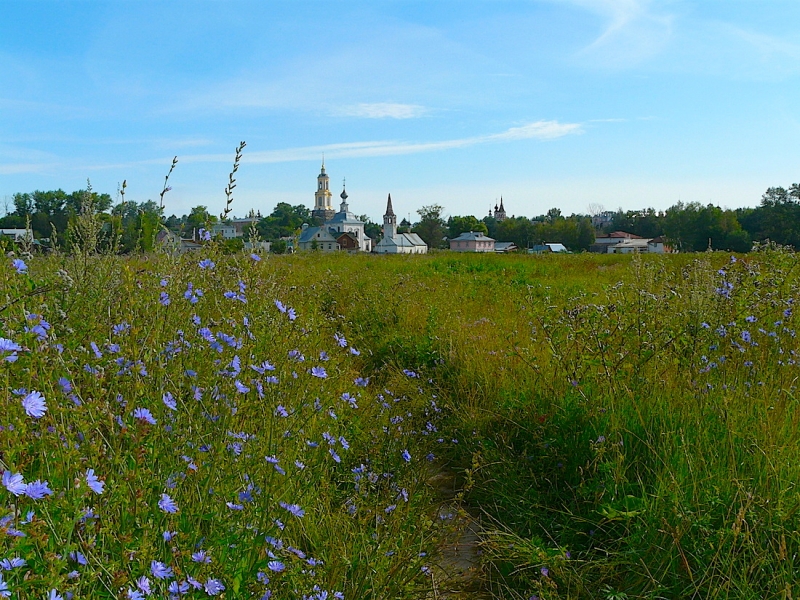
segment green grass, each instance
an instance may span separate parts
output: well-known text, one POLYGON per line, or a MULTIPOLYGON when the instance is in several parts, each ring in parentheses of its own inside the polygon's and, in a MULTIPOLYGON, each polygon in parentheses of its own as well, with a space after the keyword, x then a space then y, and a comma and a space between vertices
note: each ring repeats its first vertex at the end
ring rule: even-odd
POLYGON ((422 598, 432 586, 426 572, 448 532, 435 517, 437 498, 428 484, 431 466, 458 474, 464 507, 482 520, 482 586, 496 598, 789 598, 797 595, 798 511, 798 412, 794 300, 798 295, 797 257, 774 249, 731 261, 730 255, 620 256, 479 256, 439 253, 420 258, 309 254, 263 259, 219 256, 211 247, 200 257, 32 259, 28 276, 0 269, 0 335, 27 347, 16 362, 0 366, 4 382, 0 469, 49 482, 54 495, 40 501, 13 497, 0 487, 0 500, 18 523, 33 508, 34 522, 18 526, 27 537, 0 537, 2 556, 22 556, 30 564, 2 575, 19 597, 40 597, 52 588, 88 597, 118 597, 157 560, 172 565, 179 580, 218 578, 226 585, 225 597, 249 597, 270 588, 278 599, 340 590, 348 598, 422 598), (48 400, 48 413, 38 421, 25 415, 14 389, 40 390, 48 400), (234 335, 243 345, 216 352, 197 331, 202 326, 234 335), (25 331, 28 313, 41 314, 52 326, 45 340, 25 331), (108 484, 102 496, 88 492, 80 474, 92 467, 108 484), (288 566, 265 587, 255 575, 268 569, 269 551, 288 566), (279 384, 268 384, 247 365, 272 361, 279 384), (150 407, 159 423, 146 427, 130 416, 134 406, 150 407), (240 455, 230 452, 228 431, 252 434, 240 455), (158 510, 158 497, 169 491, 182 510, 174 516, 158 510), (262 490, 241 510, 227 509, 250 484, 262 490), (347 439, 350 449, 335 445, 341 464, 329 454, 322 433, 347 439), (59 376, 69 378, 82 404, 76 407, 57 385, 59 376), (213 554, 211 565, 190 561, 198 544, 213 554), (295 547, 324 563, 312 569, 285 546, 295 547), (307 511, 303 518, 290 517, 279 502, 297 503, 307 511), (221 376, 235 354, 241 358, 241 376, 221 376), (205 294, 195 305, 183 297, 190 281, 205 294), (118 355, 135 362, 130 374, 116 376, 118 355), (180 400, 174 415, 160 400, 167 390, 180 400), (102 518, 81 523, 82 510, 91 504, 102 518), (69 551, 85 553, 89 566, 71 565, 69 551), (276 308, 275 299, 298 311, 294 322, 276 308), (222 296, 225 291, 237 293, 243 281, 247 303, 222 296), (275 455, 288 475, 280 475, 263 457, 275 455), (132 326, 123 336, 112 335, 112 327, 124 321, 132 326), (283 538, 283 550, 268 547, 265 535, 283 538), (174 543, 162 541, 165 528, 181 532, 174 543), (311 376, 311 366, 325 366, 327 379, 311 376), (214 270, 196 266, 201 257, 215 260, 214 270), (341 396, 359 393, 356 410, 341 396), (288 356, 293 348, 305 355, 302 364, 288 356), (278 404, 289 408, 289 417, 275 416, 278 404), (364 389, 353 383, 358 376, 371 378, 364 389), (336 345, 336 333, 348 339, 347 349, 336 345), (170 306, 158 303, 162 290, 170 295, 170 306), (255 391, 256 378, 265 388, 263 399, 255 391), (237 393, 235 379, 251 390, 237 393), (204 389, 197 402, 192 385, 204 389))

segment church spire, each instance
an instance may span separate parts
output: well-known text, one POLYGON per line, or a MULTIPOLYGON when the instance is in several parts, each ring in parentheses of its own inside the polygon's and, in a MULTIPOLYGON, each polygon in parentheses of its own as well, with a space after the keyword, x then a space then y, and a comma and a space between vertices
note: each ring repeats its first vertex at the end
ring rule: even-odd
POLYGON ((389 193, 388 197, 386 213, 384 214, 391 216, 395 216, 395 214, 393 211, 391 196, 389 193))
POLYGON ((383 232, 385 238, 394 239, 397 235, 397 225, 396 216, 393 210, 390 193, 388 196, 386 213, 384 215, 384 225, 383 232))

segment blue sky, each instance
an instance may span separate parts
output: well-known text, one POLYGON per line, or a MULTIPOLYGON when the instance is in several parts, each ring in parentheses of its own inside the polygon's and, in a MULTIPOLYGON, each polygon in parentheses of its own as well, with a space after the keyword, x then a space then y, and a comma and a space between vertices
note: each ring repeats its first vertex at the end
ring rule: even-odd
POLYGON ((0 203, 19 191, 82 188, 89 177, 95 190, 115 194, 118 184, 127 179, 129 200, 156 199, 173 156, 180 158, 166 200, 168 214, 182 214, 201 203, 217 214, 224 207, 224 189, 238 141, 247 142, 233 205, 239 216, 253 207, 267 213, 280 201, 311 206, 322 154, 336 194, 346 176, 351 211, 380 220, 388 192, 399 215, 413 215, 421 205, 440 203, 448 215, 484 215, 502 194, 508 214, 535 216, 557 206, 565 213, 587 212, 591 203, 609 209, 666 208, 679 200, 733 206, 756 206, 765 188, 800 180, 800 1, 700 0, 359 1, 69 2, 0 0, 0 203))

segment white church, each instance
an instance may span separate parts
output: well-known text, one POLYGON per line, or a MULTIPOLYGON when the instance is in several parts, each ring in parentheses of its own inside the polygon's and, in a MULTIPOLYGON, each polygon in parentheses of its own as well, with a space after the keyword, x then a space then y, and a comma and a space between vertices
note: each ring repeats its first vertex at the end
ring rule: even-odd
POLYGON ((323 161, 320 173, 317 178, 317 190, 315 194, 315 205, 312 215, 322 220, 324 224, 319 227, 314 227, 304 224, 298 241, 299 250, 315 250, 328 251, 343 250, 353 252, 372 252, 372 239, 365 234, 365 223, 357 218, 355 214, 350 211, 347 201, 348 195, 344 188, 340 196, 342 201, 339 212, 334 212, 331 203, 332 194, 329 189, 329 177, 326 173, 323 161))
POLYGON ((392 205, 391 195, 388 194, 387 208, 383 218, 383 232, 384 236, 375 247, 375 252, 385 254, 423 254, 427 253, 428 248, 424 241, 415 233, 398 233, 396 217, 392 205))

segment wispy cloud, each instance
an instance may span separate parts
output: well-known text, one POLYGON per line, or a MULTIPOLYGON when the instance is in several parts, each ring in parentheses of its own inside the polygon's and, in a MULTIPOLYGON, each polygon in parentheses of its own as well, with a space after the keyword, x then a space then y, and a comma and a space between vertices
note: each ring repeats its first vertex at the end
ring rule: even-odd
POLYGON ((591 57, 605 66, 614 67, 625 67, 637 64, 659 52, 666 44, 672 34, 673 16, 653 9, 652 0, 562 0, 568 3, 592 12, 602 17, 605 21, 603 30, 594 40, 579 53, 582 57, 591 57))
MULTIPOLYGON (((253 163, 276 163, 309 160, 316 160, 323 152, 326 157, 335 158, 373 157, 414 154, 464 148, 484 144, 530 139, 551 140, 569 135, 584 133, 581 123, 564 123, 542 120, 511 128, 499 133, 432 142, 374 141, 333 144, 255 152, 246 155, 242 162, 253 163)), ((180 160, 186 162, 230 162, 230 156, 226 154, 187 155, 180 160)))
POLYGON ((424 106, 411 104, 393 103, 360 103, 358 104, 345 106, 337 108, 332 111, 334 115, 341 116, 377 119, 387 118, 402 119, 418 118, 429 112, 424 106))

